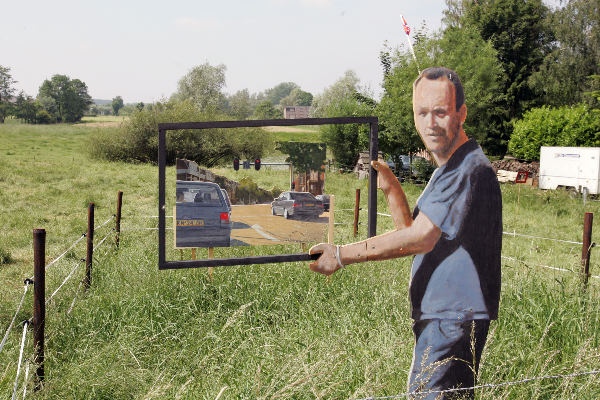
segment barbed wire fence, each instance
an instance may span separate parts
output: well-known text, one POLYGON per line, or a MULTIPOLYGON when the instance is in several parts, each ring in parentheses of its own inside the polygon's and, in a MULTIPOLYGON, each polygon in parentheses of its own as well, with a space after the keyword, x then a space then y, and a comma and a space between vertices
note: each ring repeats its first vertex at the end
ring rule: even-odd
MULTIPOLYGON (((355 400, 378 400, 410 397, 417 395, 438 394, 452 392, 517 385, 523 384, 534 381, 556 379, 566 379, 579 376, 600 375, 600 370, 592 370, 564 374, 530 377, 504 382, 482 384, 466 388, 456 388, 444 390, 436 390, 416 392, 407 392, 394 395, 379 397, 368 397, 355 400)), ((92 231, 100 230, 110 223, 113 219, 117 218, 119 222, 116 228, 112 228, 91 250, 95 251, 106 242, 111 234, 116 231, 117 238, 121 231, 140 230, 157 230, 157 227, 147 227, 124 229, 120 230, 120 212, 121 204, 118 208, 118 215, 113 215, 101 224, 92 228, 92 231)), ((0 344, 0 354, 3 349, 26 297, 30 285, 36 284, 32 277, 25 280, 24 290, 13 317, 0 344)), ((23 361, 24 350, 28 328, 32 320, 26 320, 23 324, 23 331, 12 398, 15 399, 18 392, 18 381, 23 361)), ((503 235, 550 241, 567 244, 584 246, 584 242, 539 236, 512 231, 504 231, 503 235)), ((549 269, 561 272, 566 272, 580 274, 580 272, 565 268, 533 263, 513 257, 501 255, 503 259, 525 265, 549 269)), ((60 284, 45 301, 46 305, 52 300, 72 277, 86 259, 81 259, 60 284)), ((64 251, 44 267, 44 271, 61 260, 83 240, 88 235, 84 233, 77 239, 64 251)), ((25 372, 23 382, 23 399, 26 396, 30 365, 35 364, 36 354, 25 359, 25 372)), ((81 279, 71 303, 66 313, 70 314, 77 299, 84 281, 81 279)), ((356 211, 356 209, 336 209, 337 212, 356 211)), ((595 243, 589 242, 588 252, 595 247, 595 243)), ((388 217, 393 217, 389 214, 378 212, 377 215, 388 217)), ((600 280, 600 276, 587 274, 591 278, 600 280)), ((157 216, 146 216, 142 218, 157 218, 157 216)), ((335 223, 341 225, 351 225, 351 223, 335 223)), ((119 203, 123 192, 119 192, 119 203)))
MULTIPOLYGON (((26 396, 29 379, 29 369, 32 364, 40 364, 39 360, 43 360, 43 339, 40 346, 39 336, 44 337, 45 308, 75 274, 82 264, 86 265, 87 273, 91 270, 92 262, 90 256, 104 244, 112 234, 116 232, 115 241, 115 246, 118 247, 118 241, 120 233, 120 221, 122 192, 118 191, 117 214, 113 214, 101 224, 94 226, 93 214, 94 204, 90 203, 88 210, 88 232, 81 235, 59 255, 46 265, 45 260, 45 229, 34 229, 34 275, 24 280, 24 289, 13 317, 0 343, 0 354, 4 348, 24 303, 30 286, 34 286, 33 305, 33 316, 23 322, 23 329, 12 396, 14 400, 18 394, 19 380, 24 359, 25 347, 28 329, 31 325, 34 332, 34 344, 33 354, 25 359, 25 372, 22 386, 23 400, 26 396), (48 268, 65 258, 84 238, 88 238, 87 251, 88 258, 80 259, 49 297, 38 298, 38 292, 45 293, 45 274, 48 268), (93 239, 93 233, 102 229, 116 219, 116 226, 108 230, 104 237, 94 246, 93 239), (40 303, 44 304, 40 315, 40 303), (39 250, 43 250, 43 254, 39 254, 39 250), (37 268, 40 263, 42 268, 37 268)), ((70 314, 86 277, 79 282, 70 306, 66 313, 70 314)), ((43 381, 44 375, 39 376, 40 367, 36 373, 36 383, 34 388, 38 389, 43 381)), ((41 369, 43 375, 43 361, 41 361, 42 369, 41 369)))

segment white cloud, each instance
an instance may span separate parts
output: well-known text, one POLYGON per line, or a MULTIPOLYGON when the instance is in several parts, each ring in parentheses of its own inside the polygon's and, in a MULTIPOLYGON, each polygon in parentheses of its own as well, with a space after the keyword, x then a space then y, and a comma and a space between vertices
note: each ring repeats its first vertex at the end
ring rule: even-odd
POLYGON ((182 30, 190 32, 201 32, 212 31, 218 29, 222 27, 222 23, 215 19, 201 19, 189 17, 180 17, 175 20, 176 27, 182 30))

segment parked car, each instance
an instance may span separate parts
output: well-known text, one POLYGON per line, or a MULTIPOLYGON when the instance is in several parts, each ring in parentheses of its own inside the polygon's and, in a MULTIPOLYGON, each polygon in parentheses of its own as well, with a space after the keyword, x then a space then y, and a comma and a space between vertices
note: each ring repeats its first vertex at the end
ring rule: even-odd
POLYGON ((293 217, 316 218, 324 212, 324 207, 322 202, 309 192, 292 192, 288 191, 283 193, 271 203, 272 215, 281 215, 288 219, 293 217))
POLYGON ((412 175, 417 177, 417 172, 414 166, 421 161, 418 160, 426 160, 425 158, 418 156, 413 156, 411 165, 411 160, 409 155, 400 155, 399 158, 400 163, 397 165, 391 158, 386 161, 387 165, 389 166, 391 170, 395 172, 395 174, 399 176, 404 175, 408 175, 412 164, 412 175))
POLYGON ((321 194, 323 195, 318 195, 314 197, 322 202, 324 211, 327 212, 329 211, 330 207, 330 196, 325 194, 321 194))
POLYGON ((229 208, 230 212, 231 210, 231 202, 227 192, 225 189, 221 189, 221 191, 229 208))
POLYGON ((177 181, 176 186, 177 197, 176 206, 176 247, 229 247, 232 226, 231 215, 231 209, 219 185, 211 182, 189 181, 177 181))

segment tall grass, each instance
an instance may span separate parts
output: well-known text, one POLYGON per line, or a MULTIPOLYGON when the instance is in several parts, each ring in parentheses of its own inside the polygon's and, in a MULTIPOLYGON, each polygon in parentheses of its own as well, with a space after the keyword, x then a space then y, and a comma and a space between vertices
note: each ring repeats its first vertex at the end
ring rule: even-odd
MULTIPOLYGON (((46 381, 44 389, 30 396, 36 398, 103 398, 110 399, 151 398, 213 399, 224 389, 221 399, 256 398, 330 399, 393 395, 405 392, 413 345, 407 290, 410 259, 353 265, 327 279, 308 270, 306 263, 215 268, 212 281, 204 270, 157 271, 157 232, 132 230, 156 225, 157 182, 157 168, 151 165, 116 163, 87 159, 85 149, 86 138, 96 129, 81 125, 27 126, 13 123, 0 126, 0 245, 14 260, 0 266, 0 334, 4 333, 22 292, 22 280, 32 273, 31 231, 39 226, 47 230, 47 261, 58 255, 85 231, 87 202, 95 201, 98 224, 114 213, 117 191, 124 190, 121 246, 118 251, 107 244, 96 250, 91 290, 79 296, 71 314, 67 315, 82 269, 47 306, 46 333, 46 381)), ((600 363, 600 280, 592 279, 587 290, 582 292, 578 275, 533 266, 540 263, 579 271, 580 246, 528 238, 504 236, 503 253, 526 263, 503 260, 503 285, 499 320, 493 323, 481 366, 480 383, 495 383, 531 376, 549 375, 597 369, 600 363)), ((562 192, 543 192, 527 186, 502 185, 505 230, 569 240, 581 240, 584 210, 598 213, 599 203, 572 199, 562 192)), ((600 379, 595 375, 480 390, 482 399, 600 398, 600 379)), ((352 208, 355 188, 362 189, 361 207, 367 209, 366 182, 332 172, 326 177, 326 191, 336 194, 336 208, 352 208)), ((8 397, 12 391, 21 332, 13 331, 0 358, 0 393, 8 397)), ((223 169, 216 171, 237 180, 248 175, 262 187, 285 186, 289 178, 286 170, 264 166, 260 171, 223 169)), ((47 292, 53 291, 84 254, 83 243, 47 271, 47 292)), ((217 249, 216 257, 299 252, 299 246, 217 249)), ((336 243, 354 241, 350 225, 337 225, 336 243)), ((167 199, 174 199, 175 169, 167 168, 167 199)), ((410 204, 414 206, 423 186, 404 185, 410 204)), ((378 233, 392 229, 391 219, 379 216, 378 233)), ((31 298, 28 294, 19 321, 31 316, 31 298)), ((353 213, 337 212, 336 222, 351 223, 353 213)), ((592 274, 600 275, 598 253, 592 252, 592 274)), ((380 212, 389 212, 380 194, 380 212)), ((366 225, 360 225, 359 237, 366 237, 366 225)), ((96 234, 97 241, 108 231, 108 226, 96 234)), ((365 211, 361 213, 361 223, 366 223, 365 211)), ((25 355, 32 354, 30 340, 25 355)), ((205 249, 197 257, 207 257, 205 249)))

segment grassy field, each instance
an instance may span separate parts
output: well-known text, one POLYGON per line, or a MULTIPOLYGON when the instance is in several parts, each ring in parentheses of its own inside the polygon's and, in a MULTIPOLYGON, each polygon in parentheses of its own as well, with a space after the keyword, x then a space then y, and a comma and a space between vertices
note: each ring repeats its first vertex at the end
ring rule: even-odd
MULTIPOLYGON (((115 163, 87 158, 87 138, 99 129, 116 129, 112 127, 77 125, 29 126, 10 121, 0 127, 0 253, 8 256, 0 267, 0 336, 5 332, 23 291, 23 279, 32 274, 32 228, 46 228, 48 262, 68 248, 86 229, 87 204, 95 201, 97 226, 114 214, 118 189, 124 192, 121 246, 117 252, 108 242, 96 251, 91 290, 79 296, 71 314, 66 314, 84 271, 82 267, 46 307, 46 381, 43 389, 29 397, 55 399, 131 399, 146 398, 215 399, 220 392, 222 399, 336 399, 394 395, 405 392, 413 345, 407 288, 411 260, 406 259, 350 266, 328 280, 308 270, 306 263, 216 268, 211 281, 204 270, 157 271, 157 233, 139 228, 156 227, 157 166, 115 163)), ((481 369, 480 383, 499 383, 531 376, 563 374, 600 368, 600 279, 591 279, 587 292, 580 289, 578 274, 540 268, 537 263, 578 271, 581 246, 529 238, 504 236, 503 255, 524 261, 503 260, 503 285, 499 320, 493 322, 481 369)), ((581 241, 584 211, 599 212, 600 202, 588 202, 584 209, 581 199, 571 199, 565 192, 545 192, 526 186, 503 185, 504 230, 538 236, 581 241)), ((478 392, 481 399, 600 399, 600 378, 596 375, 483 389, 478 392)), ((10 397, 16 372, 21 330, 19 325, 11 333, 0 358, 0 395, 10 397)), ((351 208, 356 188, 362 188, 361 206, 366 209, 366 182, 331 172, 326 178, 327 191, 336 194, 337 208, 351 208)), ((264 167, 260 171, 223 169, 216 171, 237 180, 246 175, 265 188, 287 185, 287 171, 264 167)), ((48 296, 86 253, 83 242, 47 271, 46 288, 48 296)), ((216 257, 299 252, 300 246, 217 249, 216 257)), ((350 225, 336 226, 336 243, 353 241, 350 225)), ((174 168, 168 167, 167 199, 174 201, 174 168)), ((424 187, 404 185, 411 206, 424 187)), ((17 321, 31 317, 31 290, 17 321)), ((592 250, 592 274, 600 275, 598 250, 592 250)), ((389 218, 379 217, 378 233, 393 228, 389 218)), ((352 213, 338 212, 335 221, 351 223, 352 213)), ((108 225, 96 232, 96 242, 110 232, 108 225)), ((24 356, 32 354, 30 334, 24 356)), ((380 211, 386 213, 388 207, 380 200, 380 211)), ((366 236, 365 225, 361 225, 360 238, 366 236)))

